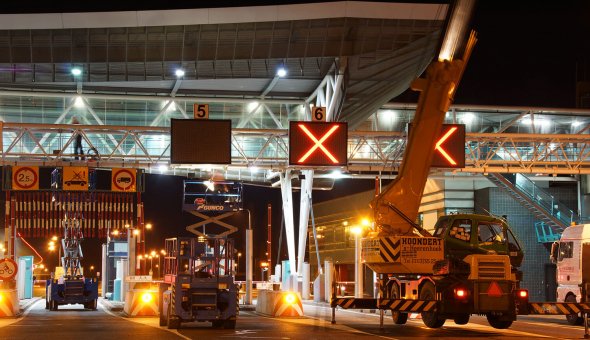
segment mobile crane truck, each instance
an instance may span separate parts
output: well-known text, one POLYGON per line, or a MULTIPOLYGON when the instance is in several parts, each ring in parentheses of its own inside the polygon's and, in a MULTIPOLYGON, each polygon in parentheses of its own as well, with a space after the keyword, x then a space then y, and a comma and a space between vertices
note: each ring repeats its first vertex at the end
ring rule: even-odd
MULTIPOLYGON (((375 230, 362 240, 362 262, 379 275, 379 299, 359 299, 357 308, 377 308, 381 310, 381 326, 383 322, 383 311, 390 308, 395 324, 405 324, 409 313, 420 312, 425 326, 438 329, 450 318, 458 324, 467 324, 471 314, 486 315, 490 325, 498 329, 508 328, 516 318, 519 307, 528 304, 528 291, 518 289, 522 273, 518 269, 524 257, 521 248, 504 219, 494 217, 471 214, 443 216, 438 219, 432 235, 416 223, 420 203, 429 172, 439 133, 471 51, 476 41, 473 32, 466 45, 463 60, 454 60, 443 56, 445 45, 441 49, 441 55, 438 62, 433 62, 427 70, 426 78, 419 78, 413 82, 412 89, 421 92, 401 168, 395 180, 369 204, 374 213, 375 230)), ((335 288, 332 293, 333 323, 337 306, 349 308, 357 302, 337 299, 335 288)), ((449 30, 456 29, 451 18, 449 30)))
POLYGON ((52 278, 47 280, 46 285, 46 309, 54 311, 58 310, 58 305, 77 304, 82 304, 86 309, 97 310, 98 288, 98 280, 95 278, 84 278, 82 271, 81 260, 83 256, 81 245, 83 238, 83 234, 80 228, 79 220, 75 218, 68 218, 66 214, 66 218, 62 222, 64 229, 64 236, 61 241, 61 249, 63 249, 63 256, 61 259, 63 274, 56 269, 52 278))
POLYGON ((160 310, 160 326, 167 326, 171 329, 179 329, 182 322, 211 322, 214 328, 235 329, 238 312, 238 290, 232 275, 233 259, 235 252, 232 239, 224 238, 203 238, 180 237, 165 239, 164 282, 160 284, 159 291, 161 297, 160 310))

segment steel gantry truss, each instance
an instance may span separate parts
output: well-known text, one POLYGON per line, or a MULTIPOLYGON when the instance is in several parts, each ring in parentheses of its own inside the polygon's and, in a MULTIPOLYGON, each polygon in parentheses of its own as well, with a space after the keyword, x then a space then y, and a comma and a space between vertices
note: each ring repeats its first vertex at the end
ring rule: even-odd
MULTIPOLYGON (((128 166, 147 169, 157 168, 169 162, 170 139, 169 128, 147 126, 81 125, 14 123, 3 123, 2 164, 39 165, 60 165, 78 162, 89 162, 93 165, 103 167, 128 166), (81 135, 87 146, 87 150, 95 149, 97 153, 90 152, 84 160, 75 161, 72 144, 77 134, 81 135)), ((590 174, 590 134, 535 134, 513 133, 466 133, 466 167, 455 171, 479 173, 493 173, 590 174)), ((288 129, 232 129, 232 164, 219 168, 230 172, 255 168, 281 171, 289 168, 288 155, 288 129)), ((389 171, 395 170, 400 164, 405 150, 406 134, 401 132, 371 131, 350 131, 348 142, 348 166, 341 170, 355 173, 389 171)), ((185 166, 178 169, 192 170, 211 167, 185 166)))

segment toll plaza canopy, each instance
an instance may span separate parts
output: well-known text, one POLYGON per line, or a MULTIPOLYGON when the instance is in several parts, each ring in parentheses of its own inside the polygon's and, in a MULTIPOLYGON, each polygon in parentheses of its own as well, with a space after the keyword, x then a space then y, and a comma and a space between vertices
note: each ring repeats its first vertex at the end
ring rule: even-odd
MULTIPOLYGON (((210 115, 222 117, 230 113, 248 114, 248 107, 240 104, 249 98, 290 104, 309 101, 332 73, 342 75, 333 91, 342 95, 332 97, 332 120, 346 121, 352 129, 362 123, 381 106, 407 89, 411 81, 420 75, 432 59, 439 45, 449 7, 446 3, 338 1, 334 2, 211 8, 203 8, 203 3, 197 4, 201 8, 138 10, 83 12, 83 6, 57 13, 45 8, 45 13, 33 13, 28 9, 0 15, 0 84, 2 107, 11 107, 2 113, 4 122, 63 123, 77 109, 58 102, 66 100, 60 94, 84 94, 86 103, 99 115, 103 111, 105 118, 81 123, 100 124, 167 126, 170 121, 160 116, 162 107, 154 108, 139 99, 144 96, 181 99, 187 97, 211 100, 210 115), (109 101, 99 95, 123 95, 136 100, 109 101), (279 68, 285 68, 286 76, 276 75, 279 68), (25 93, 36 92, 35 96, 26 97, 25 93), (80 70, 79 74, 71 73, 74 68, 80 70)), ((186 116, 187 107, 179 107, 179 115, 186 116)))

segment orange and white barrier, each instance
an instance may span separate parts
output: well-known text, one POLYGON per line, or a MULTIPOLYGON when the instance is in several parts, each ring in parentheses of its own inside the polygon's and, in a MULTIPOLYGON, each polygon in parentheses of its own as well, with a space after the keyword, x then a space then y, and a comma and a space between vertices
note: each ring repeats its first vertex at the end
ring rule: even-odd
POLYGON ((301 299, 298 293, 288 292, 283 292, 279 297, 279 298, 275 300, 275 304, 273 314, 276 317, 299 317, 303 316, 303 309, 301 299))
POLYGON ((274 317, 299 317, 303 316, 303 308, 300 295, 298 293, 290 292, 273 291, 265 290, 259 290, 256 308, 257 312, 274 317))
POLYGON ((18 293, 16 289, 9 289, 5 290, 0 290, 0 317, 14 317, 18 315, 20 311, 20 307, 18 297, 18 293))
POLYGON ((125 299, 124 312, 129 316, 157 316, 159 311, 158 306, 159 301, 158 296, 159 292, 158 290, 138 289, 127 291, 125 299))

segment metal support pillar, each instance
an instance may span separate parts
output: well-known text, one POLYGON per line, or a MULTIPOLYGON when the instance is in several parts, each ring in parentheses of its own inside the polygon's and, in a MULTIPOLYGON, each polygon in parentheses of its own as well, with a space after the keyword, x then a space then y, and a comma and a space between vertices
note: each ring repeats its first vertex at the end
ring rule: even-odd
POLYGON ((300 206, 299 229, 298 252, 297 273, 301 273, 303 269, 303 265, 305 258, 308 234, 308 224, 310 213, 314 170, 301 170, 301 185, 300 206))
POLYGON ((297 267, 296 266, 296 260, 294 236, 294 229, 293 206, 292 197, 291 174, 291 170, 286 170, 284 175, 280 173, 281 190, 283 207, 283 211, 285 223, 285 231, 287 239, 288 256, 289 258, 291 269, 291 274, 296 274, 297 267))
POLYGON ((251 228, 246 230, 246 289, 245 304, 252 304, 252 296, 253 262, 253 233, 251 228))
POLYGON ((360 235, 356 234, 355 237, 355 298, 363 298, 363 265, 360 259, 361 255, 361 239, 360 235))

